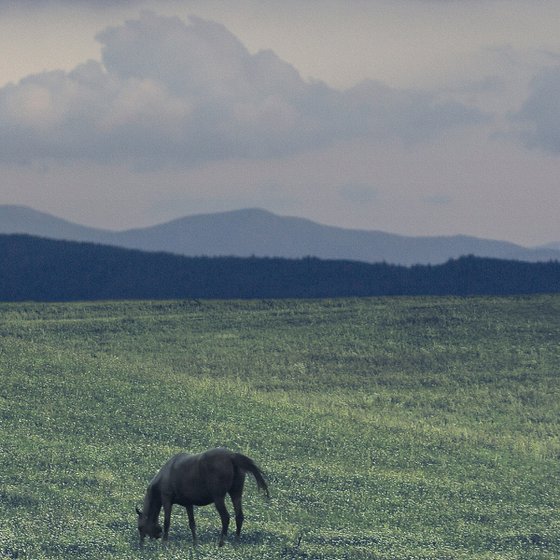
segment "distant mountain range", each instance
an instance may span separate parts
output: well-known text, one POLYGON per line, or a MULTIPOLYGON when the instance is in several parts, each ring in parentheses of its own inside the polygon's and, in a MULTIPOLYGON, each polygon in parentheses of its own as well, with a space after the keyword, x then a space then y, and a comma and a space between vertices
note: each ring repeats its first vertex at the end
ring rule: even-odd
POLYGON ((19 233, 60 240, 91 242, 144 251, 161 251, 187 256, 216 256, 300 258, 310 256, 326 259, 362 261, 370 263, 381 262, 404 265, 425 264, 440 264, 465 255, 530 262, 560 260, 560 247, 557 243, 544 247, 528 248, 507 242, 482 239, 463 235, 434 237, 409 237, 376 231, 356 230, 322 225, 306 219, 279 216, 261 209, 249 209, 219 213, 189 216, 151 227, 118 231, 112 231, 82 226, 26 207, 5 205, 0 207, 0 234, 19 233))

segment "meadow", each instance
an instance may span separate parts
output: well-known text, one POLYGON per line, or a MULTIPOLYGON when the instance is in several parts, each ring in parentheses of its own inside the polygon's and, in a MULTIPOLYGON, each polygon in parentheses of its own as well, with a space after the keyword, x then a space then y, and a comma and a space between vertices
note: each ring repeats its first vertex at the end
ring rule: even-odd
POLYGON ((38 303, 0 304, 0 558, 41 560, 58 558, 105 559, 417 559, 522 560, 560 558, 560 295, 498 298, 396 298, 319 300, 38 303), (184 509, 174 507, 169 545, 154 541, 139 549, 134 506, 140 505, 148 482, 168 457, 179 451, 196 452, 222 445, 253 457, 267 475, 272 497, 265 501, 250 478, 244 494, 245 526, 238 544, 231 534, 222 550, 216 547, 220 519, 212 506, 195 510, 200 544, 193 548, 184 509))

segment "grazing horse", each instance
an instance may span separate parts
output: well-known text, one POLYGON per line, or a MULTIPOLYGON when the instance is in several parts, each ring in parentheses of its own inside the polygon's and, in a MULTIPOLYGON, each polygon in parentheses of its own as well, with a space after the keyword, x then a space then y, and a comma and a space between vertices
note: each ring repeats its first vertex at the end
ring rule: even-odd
POLYGON ((136 508, 141 546, 147 534, 151 538, 161 538, 162 529, 158 521, 162 506, 164 514, 163 541, 168 539, 172 504, 178 504, 186 508, 194 545, 196 542, 196 536, 193 506, 202 506, 214 503, 222 521, 222 530, 218 546, 223 546, 228 529, 230 517, 225 505, 225 495, 229 494, 235 510, 236 534, 239 538, 244 517, 241 504, 244 481, 247 471, 253 475, 259 488, 269 497, 269 491, 261 471, 254 461, 244 455, 220 447, 195 455, 181 453, 174 456, 164 465, 149 484, 144 499, 143 512, 136 508))

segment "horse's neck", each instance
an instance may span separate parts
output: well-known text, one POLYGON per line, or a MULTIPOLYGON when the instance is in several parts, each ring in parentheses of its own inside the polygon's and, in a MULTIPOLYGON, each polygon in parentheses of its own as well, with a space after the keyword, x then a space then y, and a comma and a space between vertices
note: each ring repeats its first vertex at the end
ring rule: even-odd
POLYGON ((154 485, 150 485, 146 493, 144 501, 144 510, 143 512, 146 517, 152 521, 156 521, 159 515, 162 505, 161 496, 158 488, 154 485))

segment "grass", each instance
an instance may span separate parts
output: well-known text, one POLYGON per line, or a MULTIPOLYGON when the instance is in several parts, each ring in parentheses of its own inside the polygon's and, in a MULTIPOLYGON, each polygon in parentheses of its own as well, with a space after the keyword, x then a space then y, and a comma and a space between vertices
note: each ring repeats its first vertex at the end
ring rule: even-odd
POLYGON ((230 559, 543 559, 560 558, 560 348, 560 296, 538 296, 523 298, 395 298, 301 301, 87 303, 83 304, 0 304, 0 558, 230 559), (184 450, 197 452, 220 444, 252 456, 267 474, 273 498, 265 503, 250 480, 246 486, 244 535, 238 544, 231 537, 223 549, 216 548, 220 520, 212 507, 196 509, 200 545, 193 549, 184 510, 174 507, 169 546, 154 542, 139 550, 133 506, 140 504, 148 481, 171 454, 184 450))

